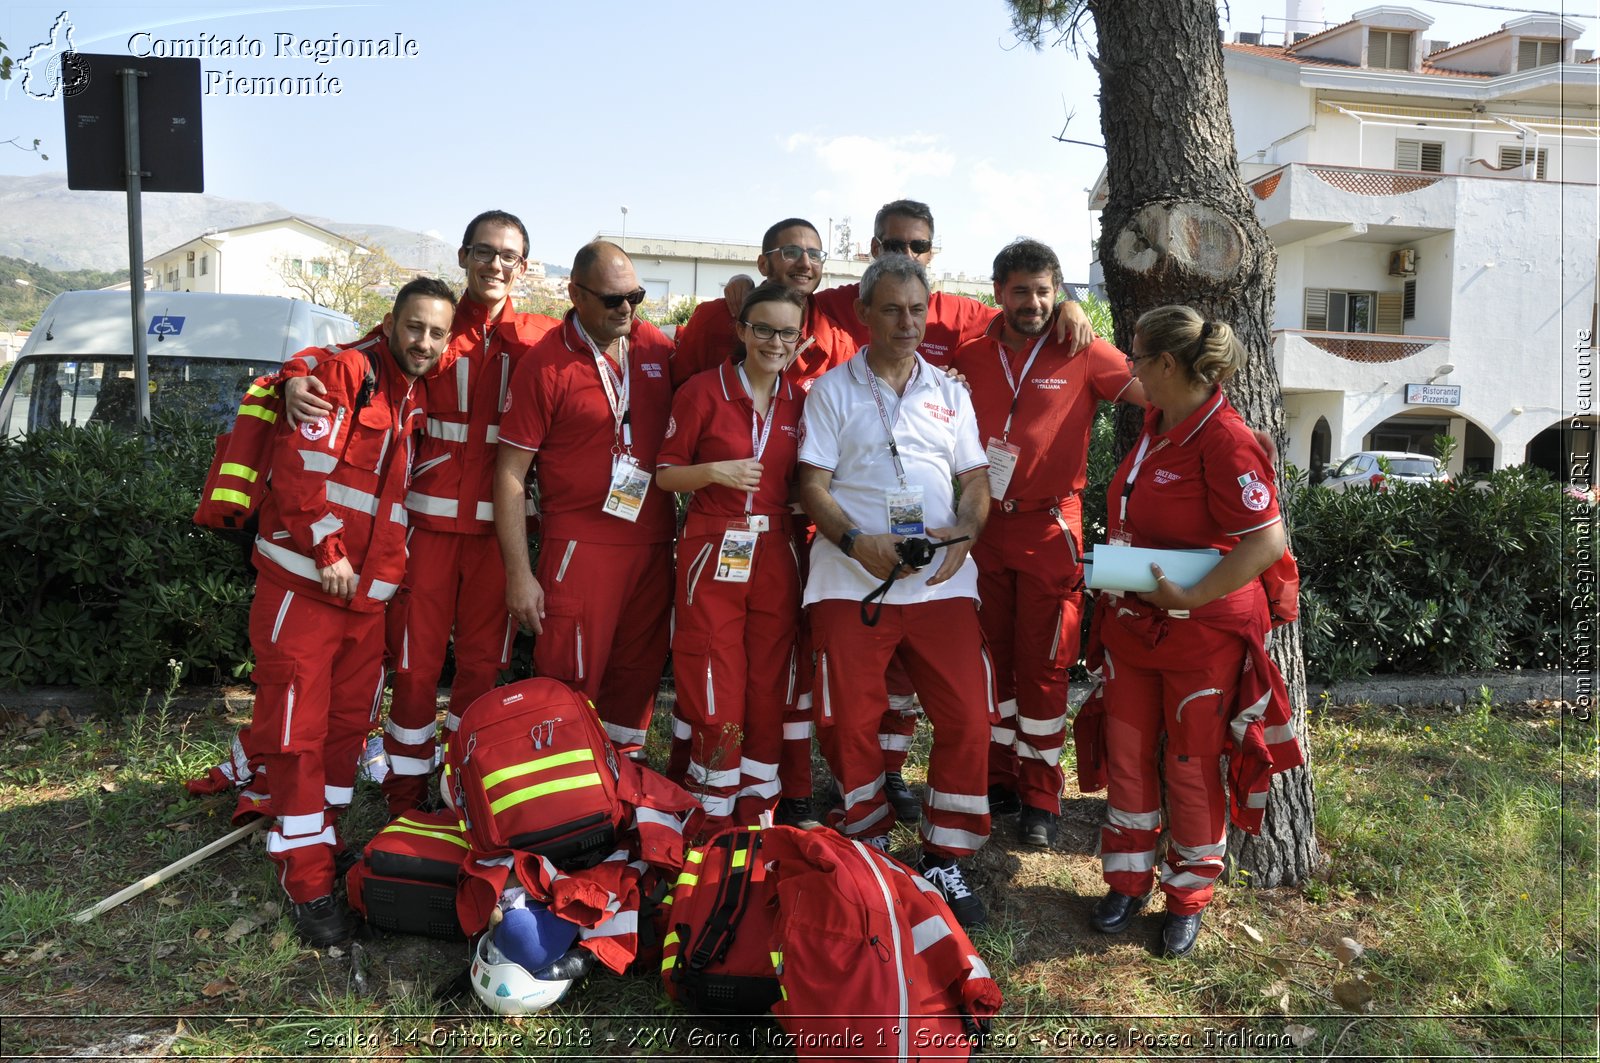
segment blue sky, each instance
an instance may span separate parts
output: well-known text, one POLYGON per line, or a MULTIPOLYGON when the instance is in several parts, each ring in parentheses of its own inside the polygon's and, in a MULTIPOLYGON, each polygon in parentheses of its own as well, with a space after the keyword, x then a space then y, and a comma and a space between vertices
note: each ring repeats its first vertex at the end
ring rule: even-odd
MULTIPOLYGON (((818 0, 794 7, 725 0, 489 3, 288 4, 9 1, 0 13, 0 37, 19 61, 66 10, 79 51, 125 53, 154 41, 244 38, 261 43, 262 57, 204 56, 213 91, 203 99, 207 192, 222 196, 275 201, 290 210, 350 222, 400 225, 455 241, 466 218, 488 206, 513 210, 530 225, 534 257, 562 263, 598 230, 618 230, 625 205, 629 233, 755 242, 768 224, 787 215, 807 216, 822 229, 847 217, 864 243, 877 205, 904 194, 932 204, 943 249, 939 270, 983 275, 996 249, 1019 234, 1054 244, 1071 279, 1087 278, 1091 230, 1085 191, 1104 161, 1100 150, 1053 141, 1071 110, 1066 137, 1100 141, 1096 83, 1086 58, 1058 47, 1039 53, 1014 43, 1002 0, 818 0), (281 33, 299 42, 351 38, 414 41, 417 55, 401 58, 275 58, 281 33), (338 77, 340 94, 252 97, 228 91, 233 78, 338 77)), ((32 99, 15 80, 0 87, 0 139, 42 137, 50 162, 0 144, 0 173, 33 174, 63 170, 61 101, 32 99)), ((1458 41, 1489 32, 1517 14, 1422 0, 1404 2, 1437 20, 1428 37, 1458 41)), ((1256 31, 1284 14, 1284 0, 1234 0, 1231 29, 1256 31)), ((1593 15, 1594 2, 1502 4, 1593 15)), ((1325 0, 1325 18, 1337 23, 1368 3, 1325 0)), ((1579 46, 1594 47, 1592 28, 1579 46)))

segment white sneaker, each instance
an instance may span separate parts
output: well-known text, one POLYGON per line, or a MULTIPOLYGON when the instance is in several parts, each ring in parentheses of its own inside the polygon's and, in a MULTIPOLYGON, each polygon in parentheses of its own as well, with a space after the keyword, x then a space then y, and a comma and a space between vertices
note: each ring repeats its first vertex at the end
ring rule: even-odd
POLYGON ((869 837, 856 839, 862 843, 885 854, 889 854, 890 850, 890 838, 888 834, 882 834, 869 837))

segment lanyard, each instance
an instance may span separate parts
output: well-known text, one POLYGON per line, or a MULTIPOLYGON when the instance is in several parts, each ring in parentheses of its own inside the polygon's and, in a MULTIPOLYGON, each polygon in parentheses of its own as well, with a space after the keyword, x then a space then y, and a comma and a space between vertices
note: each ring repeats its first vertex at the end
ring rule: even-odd
MULTIPOLYGON (((887 437, 889 450, 901 488, 907 489, 908 485, 903 464, 900 458, 893 429, 898 420, 901 406, 897 404, 894 421, 891 421, 881 395, 881 391, 876 376, 867 359, 868 348, 863 348, 861 355, 862 366, 882 424, 887 437)), ((918 369, 914 365, 914 373, 918 369)))
POLYGON ((1048 331, 1038 338, 1020 372, 1019 377, 1014 377, 1010 365, 1009 357, 1003 344, 997 341, 997 351, 1003 371, 1013 396, 1003 430, 1002 437, 1004 441, 1009 442, 1009 430, 1019 401, 1023 385, 1027 382, 1028 374, 1048 336, 1048 331))
POLYGON ((587 334, 580 323, 574 317, 574 324, 579 335, 591 350, 614 421, 614 439, 612 453, 617 454, 625 450, 632 455, 630 412, 630 381, 626 366, 628 355, 628 343, 626 338, 619 338, 619 360, 624 367, 620 378, 596 343, 587 334))
POLYGON ((1126 523, 1128 500, 1134 489, 1137 477, 1146 458, 1166 446, 1170 440, 1163 438, 1152 450, 1150 446, 1151 438, 1147 431, 1143 436, 1121 493, 1118 521, 1118 531, 1122 531, 1126 523))
MULTIPOLYGON (((782 382, 781 374, 775 374, 766 417, 763 423, 756 413, 753 400, 753 389, 742 364, 736 367, 742 385, 752 399, 751 418, 751 439, 754 459, 759 462, 767 445, 776 412, 776 400, 779 388, 782 382)), ((747 515, 753 512, 755 491, 746 492, 745 511, 747 515)))

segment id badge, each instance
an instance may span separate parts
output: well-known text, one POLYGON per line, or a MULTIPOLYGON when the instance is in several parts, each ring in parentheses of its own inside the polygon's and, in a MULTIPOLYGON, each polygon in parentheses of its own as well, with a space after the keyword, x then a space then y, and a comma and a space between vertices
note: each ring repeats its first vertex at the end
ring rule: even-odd
POLYGON ((628 456, 623 455, 615 462, 611 482, 603 508, 605 513, 632 523, 637 521, 651 480, 650 475, 628 456))
POLYGON ((1131 546, 1131 537, 1124 532, 1118 532, 1116 533, 1108 534, 1108 545, 1131 546))
POLYGON ((921 536, 925 534, 924 489, 919 485, 888 492, 887 500, 890 533, 906 536, 921 536))
POLYGON ((718 581, 743 583, 750 580, 753 555, 758 535, 755 531, 730 529, 725 532, 720 545, 714 579, 718 581))
POLYGON ((998 438, 990 438, 985 451, 988 461, 988 476, 992 498, 997 501, 1003 501, 1012 478, 1020 455, 1020 447, 998 438))

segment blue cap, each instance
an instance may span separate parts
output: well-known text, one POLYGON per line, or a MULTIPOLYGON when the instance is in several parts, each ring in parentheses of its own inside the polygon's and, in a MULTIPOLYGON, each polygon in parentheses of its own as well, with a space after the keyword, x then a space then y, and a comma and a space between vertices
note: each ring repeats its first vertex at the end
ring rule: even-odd
POLYGON ((532 972, 563 956, 572 946, 577 937, 578 929, 576 925, 553 914, 546 906, 530 901, 526 907, 516 907, 505 911, 503 920, 494 931, 493 943, 507 960, 532 972))

